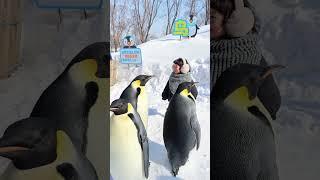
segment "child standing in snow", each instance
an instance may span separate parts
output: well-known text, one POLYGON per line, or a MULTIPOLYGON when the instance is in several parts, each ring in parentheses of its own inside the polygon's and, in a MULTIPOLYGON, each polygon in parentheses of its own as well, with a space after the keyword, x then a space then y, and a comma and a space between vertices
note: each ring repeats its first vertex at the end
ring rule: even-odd
MULTIPOLYGON (((173 71, 171 74, 164 90, 162 93, 162 99, 170 101, 171 98, 177 89, 180 83, 187 82, 193 82, 190 71, 191 71, 190 65, 187 60, 182 58, 179 58, 173 61, 172 70, 173 71)), ((192 94, 196 95, 193 97, 197 98, 197 96, 198 92, 196 87, 194 85, 192 89, 191 88, 192 94)))
MULTIPOLYGON (((211 9, 213 17, 211 18, 211 22, 213 38, 210 43, 211 49, 211 61, 210 61, 212 69, 211 73, 212 85, 214 85, 216 81, 223 72, 230 67, 239 63, 255 64, 264 66, 268 65, 262 54, 261 50, 258 46, 259 21, 252 6, 250 4, 248 0, 215 0, 211 9)), ((277 110, 279 109, 281 102, 281 98, 279 90, 274 80, 272 75, 267 77, 260 89, 258 95, 260 99, 264 104, 268 104, 272 103, 272 109, 268 109, 274 119, 277 110), (268 102, 269 96, 276 97, 277 102, 268 102), (267 93, 263 91, 277 92, 273 94, 267 93)))

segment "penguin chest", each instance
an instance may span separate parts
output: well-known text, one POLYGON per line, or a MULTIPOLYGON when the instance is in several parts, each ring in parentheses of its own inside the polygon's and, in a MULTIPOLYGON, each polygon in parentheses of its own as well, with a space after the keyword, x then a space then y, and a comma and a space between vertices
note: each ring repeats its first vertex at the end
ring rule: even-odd
POLYGON ((120 116, 112 116, 110 123, 110 168, 111 174, 114 180, 119 180, 130 179, 135 180, 144 179, 143 168, 143 160, 141 147, 138 140, 137 135, 137 131, 135 126, 129 117, 125 117, 126 115, 120 116))
POLYGON ((141 120, 142 120, 145 127, 146 128, 147 128, 148 122, 148 98, 146 93, 144 92, 146 91, 142 91, 140 95, 138 96, 137 103, 137 112, 139 113, 141 120))
POLYGON ((95 168, 100 179, 105 179, 108 177, 105 171, 107 168, 106 164, 107 160, 107 147, 105 144, 109 135, 106 117, 108 117, 107 105, 109 101, 108 89, 109 85, 109 81, 100 80, 95 82, 97 82, 99 86, 99 90, 98 97, 95 103, 91 108, 89 112, 88 118, 87 141, 86 155, 92 163, 95 168))

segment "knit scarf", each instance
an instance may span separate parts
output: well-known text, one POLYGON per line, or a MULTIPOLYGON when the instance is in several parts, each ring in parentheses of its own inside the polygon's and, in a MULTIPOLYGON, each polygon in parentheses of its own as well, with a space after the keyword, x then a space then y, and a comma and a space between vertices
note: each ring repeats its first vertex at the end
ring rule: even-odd
POLYGON ((211 79, 213 80, 212 85, 214 84, 223 71, 232 66, 239 63, 260 64, 262 56, 260 49, 258 47, 258 38, 256 34, 249 34, 239 38, 229 39, 217 40, 219 41, 211 40, 210 44, 211 48, 211 61, 210 61, 212 69, 211 72, 211 79))
POLYGON ((192 80, 190 73, 182 74, 178 74, 172 73, 169 78, 169 84, 170 92, 171 90, 172 94, 176 94, 175 93, 180 83, 187 82, 191 82, 192 80))

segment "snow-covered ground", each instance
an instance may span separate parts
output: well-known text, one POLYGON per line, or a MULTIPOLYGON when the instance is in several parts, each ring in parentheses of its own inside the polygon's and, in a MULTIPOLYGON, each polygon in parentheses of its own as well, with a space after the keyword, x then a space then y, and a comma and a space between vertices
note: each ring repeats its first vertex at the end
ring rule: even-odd
MULTIPOLYGON (((210 26, 202 26, 197 36, 193 39, 184 39, 180 41, 178 37, 169 35, 165 37, 147 42, 138 47, 141 48, 143 65, 142 67, 131 67, 119 64, 118 70, 119 72, 118 81, 115 85, 111 87, 110 101, 118 99, 121 93, 128 85, 133 78, 140 74, 146 74, 157 76, 149 81, 147 85, 147 89, 149 97, 149 124, 147 130, 148 136, 150 140, 150 180, 184 179, 189 180, 201 179, 205 180, 210 179, 210 89, 210 78, 209 74, 210 68, 210 30, 210 26), (191 66, 192 76, 198 82, 197 86, 199 93, 196 104, 198 118, 201 128, 202 137, 200 147, 198 151, 194 149, 190 154, 189 161, 180 170, 176 179, 171 175, 170 166, 162 137, 164 116, 169 102, 161 100, 161 94, 166 84, 171 73, 171 67, 173 60, 179 57, 187 58, 191 66)), ((118 58, 119 54, 114 53, 112 57, 118 58)))

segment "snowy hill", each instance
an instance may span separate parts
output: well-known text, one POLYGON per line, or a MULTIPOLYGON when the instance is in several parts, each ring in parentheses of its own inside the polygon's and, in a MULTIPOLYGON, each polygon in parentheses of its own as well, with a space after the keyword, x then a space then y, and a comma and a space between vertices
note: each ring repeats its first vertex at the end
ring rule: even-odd
MULTIPOLYGON (((119 72, 118 81, 115 85, 111 87, 111 93, 110 97, 111 102, 119 97, 121 93, 128 85, 131 80, 136 76, 140 74, 151 74, 157 76, 147 83, 147 90, 149 94, 149 125, 147 129, 148 136, 150 140, 150 180, 184 179, 187 180, 201 179, 205 180, 210 179, 210 111, 210 79, 209 75, 210 65, 210 46, 210 26, 202 26, 197 36, 193 39, 184 39, 180 41, 179 38, 169 35, 165 37, 147 42, 138 47, 141 48, 143 65, 142 67, 129 67, 126 65, 121 65, 118 68, 119 72), (170 76, 172 61, 179 57, 187 58, 191 66, 192 74, 194 80, 200 82, 197 86, 199 93, 196 104, 197 106, 197 112, 202 134, 200 147, 198 151, 194 150, 190 153, 189 161, 181 168, 176 179, 171 175, 170 166, 167 155, 162 136, 163 119, 169 102, 161 100, 161 94, 170 76)), ((119 54, 113 54, 113 58, 119 58, 119 54)))

